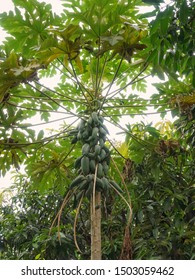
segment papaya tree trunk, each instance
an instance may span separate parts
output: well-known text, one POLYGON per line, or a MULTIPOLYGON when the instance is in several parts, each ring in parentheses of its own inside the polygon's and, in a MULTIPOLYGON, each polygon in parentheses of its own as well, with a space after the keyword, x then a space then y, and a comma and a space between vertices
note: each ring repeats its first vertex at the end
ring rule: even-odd
POLYGON ((101 260, 101 194, 100 192, 96 192, 95 195, 95 200, 92 195, 91 198, 91 202, 90 206, 91 216, 91 260, 101 260), (95 206, 94 204, 95 202, 95 206))

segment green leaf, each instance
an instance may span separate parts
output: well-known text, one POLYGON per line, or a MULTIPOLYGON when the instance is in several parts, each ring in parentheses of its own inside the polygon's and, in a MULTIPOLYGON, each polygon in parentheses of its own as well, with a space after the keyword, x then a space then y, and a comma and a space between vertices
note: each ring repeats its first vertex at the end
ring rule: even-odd
POLYGON ((156 73, 158 77, 162 80, 165 80, 165 75, 163 70, 161 66, 159 65, 155 65, 153 69, 154 73, 156 73))
POLYGON ((143 211, 141 210, 140 210, 137 215, 138 215, 138 219, 140 223, 143 223, 144 217, 143 211))
POLYGON ((188 20, 189 14, 189 9, 187 3, 187 1, 186 0, 182 0, 182 3, 180 7, 180 15, 179 20, 180 18, 181 23, 185 24, 188 20))
POLYGON ((147 4, 157 6, 164 2, 163 0, 154 0, 156 1, 152 0, 143 0, 141 1, 147 4))
MULTIPOLYGON (((104 200, 104 212, 101 219, 102 229, 102 259, 119 259, 121 252, 125 252, 125 258, 131 258, 131 250, 134 259, 192 259, 193 227, 192 209, 194 162, 194 89, 192 85, 194 81, 193 40, 193 16, 192 1, 175 1, 174 5, 159 1, 149 1, 134 0, 122 1, 87 0, 83 1, 73 0, 62 0, 64 9, 59 17, 51 12, 51 6, 36 0, 14 0, 15 11, 0 15, 0 23, 9 35, 0 46, 0 167, 2 176, 14 166, 16 170, 13 194, 8 196, 9 202, 2 203, 0 209, 1 234, 5 240, 1 258, 16 259, 90 259, 90 236, 88 232, 90 219, 90 199, 81 200, 81 207, 75 211, 84 192, 76 190, 74 194, 67 191, 72 179, 81 174, 82 170, 75 174, 74 162, 82 153, 82 147, 85 143, 90 144, 89 156, 93 158, 95 145, 106 143, 113 154, 107 178, 120 182, 124 180, 130 194, 124 192, 124 197, 114 196, 112 191, 108 191, 104 200), (160 132, 146 122, 146 115, 151 107, 151 112, 163 115, 172 110, 177 120, 169 126, 162 123, 160 132), (125 230, 125 222, 128 216, 123 201, 132 199, 133 217, 131 225, 131 242, 121 250, 122 241, 121 230, 125 230), (99 131, 103 120, 105 125, 112 125, 114 131, 119 130, 120 135, 126 136, 126 143, 122 144, 113 139, 112 131, 106 139, 98 131, 97 138, 91 141, 90 135, 94 128, 99 131), (154 95, 147 86, 146 77, 154 75, 166 80, 154 84, 156 91, 154 95), (73 233, 74 217, 78 215, 83 218, 77 220, 77 240, 83 254, 75 249, 73 233), (70 131, 74 131, 80 140, 72 146, 70 131), (144 15, 144 5, 153 3, 152 12, 144 15), (79 133, 75 128, 81 118, 85 124, 79 133), (99 122, 89 119, 93 111, 97 113, 99 122), (144 122, 140 121, 136 125, 137 118, 132 117, 144 114, 144 122), (45 137, 41 123, 50 127, 45 137), (47 232, 57 217, 50 236, 47 232), (22 173, 17 169, 23 164, 22 173), (60 245, 58 238, 62 237, 60 245), (125 125, 126 121, 132 125, 125 125)), ((109 161, 108 149, 103 149, 107 157, 101 160, 106 172, 109 161)), ((91 170, 87 179, 91 180, 94 175, 91 170)), ((95 162, 100 163, 100 156, 96 155, 95 162)), ((125 245, 129 238, 125 235, 125 245)))
POLYGON ((150 126, 146 126, 146 131, 150 133, 153 137, 158 138, 160 137, 160 134, 159 130, 158 130, 155 128, 150 126))
POLYGON ((44 131, 42 130, 40 130, 37 136, 37 141, 39 141, 43 139, 44 135, 44 131))
POLYGON ((39 260, 41 256, 41 253, 40 253, 35 256, 35 260, 39 260))
POLYGON ((158 239, 159 231, 158 233, 158 228, 156 228, 152 230, 153 235, 155 239, 158 239))
POLYGON ((160 29, 163 36, 166 36, 167 34, 167 32, 169 24, 169 18, 165 17, 161 19, 160 24, 160 29))

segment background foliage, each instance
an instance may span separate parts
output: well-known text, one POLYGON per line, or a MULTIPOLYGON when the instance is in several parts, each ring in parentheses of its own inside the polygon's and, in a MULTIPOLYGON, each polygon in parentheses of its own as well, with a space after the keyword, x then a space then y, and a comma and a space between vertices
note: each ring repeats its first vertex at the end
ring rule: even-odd
MULTIPOLYGON (((193 41, 194 19, 194 7, 192 1, 183 0, 171 1, 168 5, 161 1, 143 1, 139 0, 123 1, 63 1, 64 11, 60 16, 52 13, 50 5, 33 0, 24 1, 13 0, 15 11, 8 14, 4 13, 0 15, 0 24, 10 35, 1 46, 0 53, 0 172, 3 177, 13 166, 17 172, 16 181, 11 190, 11 198, 6 201, 6 192, 1 195, 1 216, 0 230, 2 259, 90 259, 90 236, 89 201, 84 199, 77 224, 77 240, 82 253, 76 249, 73 237, 74 222, 78 205, 77 197, 73 196, 65 208, 59 224, 50 228, 63 202, 71 182, 75 177, 74 160, 81 155, 81 143, 72 144, 70 134, 79 120, 91 110, 99 109, 107 125, 111 123, 120 129, 125 138, 125 142, 116 142, 108 135, 107 146, 111 148, 112 158, 109 174, 122 188, 124 197, 128 200, 130 194, 133 213, 129 236, 129 256, 134 259, 194 259, 194 155, 195 132, 194 127, 195 110, 193 41), (173 124, 163 121, 154 127, 151 123, 147 124, 124 125, 120 121, 121 117, 130 117, 148 113, 148 108, 165 117, 170 110, 175 120, 173 124), (153 75, 161 79, 155 84, 156 92, 148 99, 144 98, 147 90, 146 77, 153 75), (53 89, 41 82, 42 77, 58 77, 58 83, 53 89), (49 134, 40 127, 44 124, 53 124, 54 119, 62 124, 58 129, 51 129, 49 134), (153 12, 145 14, 138 7, 152 5, 153 12), (25 168, 25 174, 20 173, 21 164, 25 168), (36 123, 32 120, 36 115, 36 123), (127 186, 125 190, 123 180, 127 186)), ((102 249, 103 259, 113 259, 124 258, 125 232, 129 213, 123 200, 112 191, 104 198, 102 210, 102 249)))

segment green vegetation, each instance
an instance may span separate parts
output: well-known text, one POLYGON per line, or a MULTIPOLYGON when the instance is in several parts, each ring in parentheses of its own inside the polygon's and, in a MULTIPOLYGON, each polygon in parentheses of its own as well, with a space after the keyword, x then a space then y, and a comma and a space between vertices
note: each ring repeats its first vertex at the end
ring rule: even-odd
POLYGON ((194 7, 192 1, 182 0, 170 1, 169 5, 161 1, 132 0, 126 1, 81 0, 62 1, 64 8, 61 15, 52 14, 51 5, 35 0, 13 0, 16 10, 0 14, 0 25, 10 34, 2 44, 0 50, 0 172, 2 177, 13 167, 17 173, 14 185, 1 194, 0 223, 0 259, 194 259, 194 233, 195 135, 194 47, 194 7), (169 111, 175 119, 173 123, 163 120, 155 126, 150 123, 121 124, 121 118, 147 114, 149 108, 153 108, 153 113, 162 115, 162 120, 169 111), (159 77, 159 82, 154 84, 156 91, 150 98, 146 98, 147 86, 146 78, 150 76, 159 77), (119 129, 126 139, 122 142, 113 141, 108 129, 110 123, 119 129), (56 86, 51 88, 43 83, 41 78, 58 78, 56 86), (49 134, 40 126, 53 123, 60 123, 59 128, 51 129, 49 134), (142 8, 152 5, 152 12, 144 13, 142 8), (7 191, 12 193, 10 201, 5 200, 7 191), (25 173, 20 173, 20 165, 24 165, 25 173), (53 117, 59 114, 60 118, 53 117))

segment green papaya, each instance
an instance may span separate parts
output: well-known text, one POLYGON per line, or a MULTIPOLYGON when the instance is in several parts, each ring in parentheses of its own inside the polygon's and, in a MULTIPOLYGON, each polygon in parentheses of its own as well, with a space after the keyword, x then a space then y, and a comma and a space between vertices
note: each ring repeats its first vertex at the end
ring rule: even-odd
POLYGON ((102 162, 103 170, 103 171, 106 177, 108 175, 109 167, 106 161, 104 161, 102 162))
POLYGON ((74 164, 74 168, 77 169, 81 167, 81 160, 83 156, 80 156, 80 157, 76 159, 74 164))
POLYGON ((101 163, 98 163, 97 173, 97 177, 100 178, 102 178, 104 174, 103 171, 103 167, 101 163))
POLYGON ((92 112, 91 116, 94 123, 97 124, 98 124, 99 120, 98 117, 97 112, 92 112))
POLYGON ((81 167, 83 175, 85 175, 85 176, 89 174, 89 158, 87 156, 83 156, 83 158, 81 160, 81 167))
POLYGON ((85 178, 85 180, 81 182, 78 186, 80 191, 83 190, 87 189, 88 188, 88 184, 89 184, 87 180, 85 178))
POLYGON ((72 140, 71 139, 71 144, 75 144, 78 140, 77 136, 78 135, 74 136, 72 140))
POLYGON ((101 116, 98 117, 100 124, 103 124, 104 120, 105 119, 101 116))
POLYGON ((95 171, 96 164, 94 159, 90 159, 90 164, 89 162, 90 168, 90 172, 92 173, 96 172, 95 171))
POLYGON ((87 190, 86 190, 85 194, 88 199, 90 199, 93 193, 93 187, 94 185, 93 181, 91 181, 88 186, 87 190))
POLYGON ((101 180, 104 186, 104 188, 103 186, 104 190, 108 190, 110 187, 110 185, 108 179, 106 177, 102 177, 102 179, 101 180))
POLYGON ((109 182, 111 185, 112 186, 119 192, 122 193, 123 191, 117 183, 113 180, 109 180, 109 182))
POLYGON ((87 155, 89 153, 90 149, 90 145, 87 143, 85 143, 82 147, 82 153, 83 155, 87 155))
POLYGON ((101 191, 104 190, 104 185, 101 179, 97 177, 96 180, 96 189, 97 191, 101 191))
POLYGON ((103 149, 102 149, 100 153, 100 160, 103 161, 107 155, 106 151, 103 149))
POLYGON ((77 186, 84 180, 85 180, 85 177, 82 175, 80 175, 76 177, 72 182, 69 187, 71 189, 77 186))
POLYGON ((101 135, 104 136, 107 134, 108 134, 106 130, 102 127, 100 127, 99 129, 100 137, 101 135))
POLYGON ((94 152, 95 156, 96 156, 100 155, 101 151, 101 146, 99 145, 95 145, 94 152))

